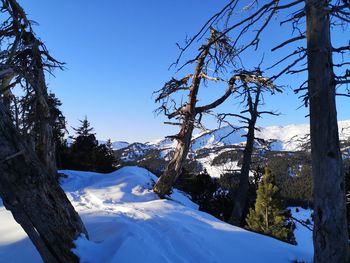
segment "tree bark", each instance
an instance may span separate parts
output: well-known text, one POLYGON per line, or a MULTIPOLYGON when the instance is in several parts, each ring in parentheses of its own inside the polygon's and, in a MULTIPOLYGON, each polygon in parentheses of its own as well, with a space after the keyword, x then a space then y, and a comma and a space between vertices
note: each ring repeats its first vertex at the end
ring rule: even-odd
MULTIPOLYGON (((244 220, 245 210, 246 212, 249 190, 249 174, 251 163, 254 145, 255 137, 255 128, 258 115, 258 105, 260 100, 260 96, 261 88, 257 87, 257 92, 254 103, 251 100, 250 94, 248 94, 248 98, 250 99, 250 103, 248 100, 249 107, 249 111, 251 115, 250 119, 248 122, 248 128, 246 145, 244 149, 243 156, 243 160, 241 169, 240 174, 240 179, 238 189, 235 195, 233 202, 234 202, 233 209, 230 220, 230 223, 234 225, 241 226, 244 220)), ((249 89, 247 92, 250 93, 249 89)))
POLYGON ((37 154, 40 159, 47 169, 50 175, 56 178, 57 173, 56 154, 55 143, 53 137, 52 121, 51 116, 50 109, 48 103, 48 94, 46 85, 43 65, 41 60, 41 56, 39 46, 39 41, 34 38, 32 50, 33 54, 33 58, 36 62, 35 71, 37 71, 33 73, 34 78, 30 80, 35 92, 36 106, 36 122, 38 122, 34 124, 39 126, 34 130, 39 133, 35 137, 35 146, 37 154))
POLYGON ((184 118, 181 125, 181 129, 179 133, 176 137, 178 143, 175 152, 174 156, 167 166, 164 172, 158 180, 155 185, 153 189, 158 195, 161 198, 170 193, 172 187, 175 183, 180 175, 190 147, 194 125, 195 119, 197 114, 196 109, 197 97, 200 85, 201 80, 201 76, 204 64, 209 51, 210 46, 209 44, 212 39, 211 38, 208 40, 208 44, 203 46, 203 52, 196 62, 195 72, 192 78, 192 83, 190 88, 190 92, 188 96, 188 101, 186 107, 182 110, 182 114, 184 118))
POLYGON ((348 262, 348 234, 346 218, 345 191, 344 186, 344 177, 342 165, 342 159, 340 151, 335 98, 336 89, 335 84, 332 60, 332 49, 330 33, 330 19, 327 13, 328 0, 306 0, 307 34, 308 75, 308 88, 310 100, 310 126, 313 182, 314 192, 314 230, 313 234, 314 248, 314 262, 321 263, 327 263, 348 262))
POLYGON ((11 90, 7 87, 10 85, 11 81, 13 78, 13 74, 9 74, 1 78, 2 100, 2 102, 7 110, 9 110, 11 109, 11 105, 12 97, 13 96, 11 90))
POLYGON ((256 119, 255 122, 251 120, 249 124, 247 139, 246 145, 243 154, 243 160, 241 169, 240 174, 240 179, 238 188, 233 201, 234 203, 232 214, 230 220, 231 224, 241 226, 244 219, 243 216, 245 212, 246 208, 249 190, 249 174, 252 157, 254 143, 255 137, 254 132, 256 119))
POLYGON ((34 151, 23 142, 21 137, 15 128, 10 118, 9 114, 4 108, 3 104, 0 104, 0 196, 3 200, 5 207, 12 212, 15 219, 23 228, 38 250, 45 262, 79 262, 78 257, 70 250, 75 247, 73 242, 79 235, 83 234, 87 235, 86 230, 79 216, 74 209, 63 191, 53 177, 49 176, 47 170, 37 157, 34 151))
POLYGON ((180 133, 182 137, 178 139, 178 143, 175 152, 174 156, 167 166, 164 172, 158 180, 153 189, 157 193, 160 198, 164 198, 164 196, 170 193, 172 187, 176 182, 181 173, 190 147, 193 129, 193 121, 187 120, 186 122, 186 126, 183 126, 180 133))

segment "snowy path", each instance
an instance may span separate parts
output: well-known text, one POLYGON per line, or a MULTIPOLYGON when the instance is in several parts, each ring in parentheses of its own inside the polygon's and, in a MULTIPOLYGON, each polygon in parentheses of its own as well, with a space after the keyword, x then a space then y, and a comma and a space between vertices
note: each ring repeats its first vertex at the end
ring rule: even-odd
MULTIPOLYGON (((107 175, 86 172, 64 171, 69 177, 63 181, 62 185, 87 227, 90 237, 90 242, 81 237, 77 242, 78 247, 75 251, 81 258, 83 262, 99 263, 118 262, 153 262, 157 263, 176 262, 261 262, 290 262, 294 259, 311 261, 312 251, 294 246, 226 224, 207 214, 197 210, 197 206, 179 192, 175 191, 170 200, 159 200, 150 189, 152 182, 157 178, 145 169, 134 167, 125 167, 118 171, 107 175)), ((23 262, 34 263, 41 262, 37 253, 22 230, 13 222, 10 214, 0 204, 0 262, 11 262, 16 263, 23 262)))

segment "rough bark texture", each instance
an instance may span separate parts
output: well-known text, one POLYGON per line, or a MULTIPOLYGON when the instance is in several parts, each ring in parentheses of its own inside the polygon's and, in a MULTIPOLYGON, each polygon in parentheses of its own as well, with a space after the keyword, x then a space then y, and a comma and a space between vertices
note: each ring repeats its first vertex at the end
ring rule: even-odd
POLYGON ((39 41, 34 38, 32 50, 33 54, 36 64, 36 71, 34 75, 34 79, 31 80, 31 83, 35 91, 36 107, 37 117, 36 115, 38 128, 36 130, 38 133, 35 143, 37 154, 39 158, 43 163, 47 169, 50 175, 51 175, 55 178, 57 173, 56 156, 55 141, 54 143, 53 134, 52 123, 50 109, 48 103, 48 96, 47 87, 45 82, 45 78, 43 65, 41 60, 41 56, 39 48, 39 41))
POLYGON ((16 221, 21 225, 32 241, 38 250, 45 262, 77 262, 80 260, 70 251, 74 246, 73 241, 81 234, 87 234, 86 230, 81 220, 70 203, 65 194, 53 177, 49 176, 47 170, 39 160, 33 150, 25 144, 15 128, 8 114, 0 102, 0 196, 3 200, 5 207, 11 211, 16 221))
POLYGON ((329 2, 325 0, 306 0, 307 32, 308 72, 308 85, 310 100, 310 126, 312 157, 312 169, 314 193, 314 230, 313 234, 314 244, 314 262, 321 263, 327 263, 348 262, 348 235, 346 217, 345 195, 344 184, 344 176, 342 168, 342 161, 339 144, 336 107, 335 100, 335 89, 334 74, 332 66, 332 48, 330 34, 330 24, 329 15, 325 12, 329 2))
POLYGON ((158 195, 162 198, 170 192, 172 187, 175 183, 180 175, 190 147, 193 129, 193 123, 189 120, 187 126, 182 128, 180 134, 184 134, 183 135, 182 139, 178 139, 178 143, 175 152, 174 156, 167 166, 164 172, 155 185, 153 189, 158 195))
POLYGON ((13 74, 9 74, 2 78, 1 79, 1 83, 2 97, 2 101, 4 105, 7 110, 10 110, 11 106, 11 103, 12 93, 10 89, 8 87, 10 84, 13 77, 13 74))

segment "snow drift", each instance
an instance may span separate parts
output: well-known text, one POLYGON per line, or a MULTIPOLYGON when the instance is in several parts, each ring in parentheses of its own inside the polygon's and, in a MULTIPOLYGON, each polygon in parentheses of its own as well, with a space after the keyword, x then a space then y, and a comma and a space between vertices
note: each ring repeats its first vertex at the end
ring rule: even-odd
MULTIPOLYGON (((290 245, 269 237, 250 232, 227 224, 205 213, 198 211, 197 205, 193 203, 182 193, 175 190, 168 200, 160 200, 150 189, 156 178, 153 174, 144 169, 136 167, 125 167, 115 172, 110 174, 102 174, 86 172, 62 171, 68 177, 62 181, 62 185, 68 196, 81 216, 88 230, 90 237, 90 242, 83 237, 76 240, 77 248, 73 251, 81 257, 81 262, 101 263, 116 262, 241 262, 290 262, 294 260, 312 261, 312 250, 290 245)), ((39 255, 22 230, 13 220, 9 212, 4 209, 0 202, 0 262, 11 262, 16 263, 23 262, 34 263, 41 262, 39 255)))

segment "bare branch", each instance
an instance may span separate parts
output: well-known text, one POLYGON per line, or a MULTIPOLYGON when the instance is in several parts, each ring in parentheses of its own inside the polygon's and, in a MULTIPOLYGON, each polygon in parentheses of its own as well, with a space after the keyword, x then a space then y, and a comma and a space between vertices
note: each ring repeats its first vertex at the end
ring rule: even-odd
POLYGON ((271 49, 271 51, 276 51, 278 49, 283 47, 288 44, 301 40, 305 39, 307 37, 304 35, 300 35, 302 36, 298 36, 290 39, 271 49))

